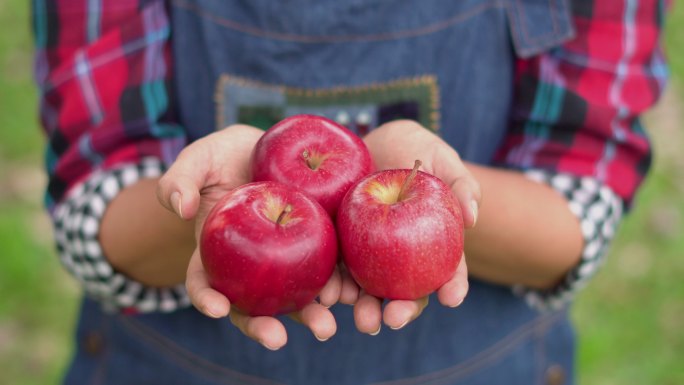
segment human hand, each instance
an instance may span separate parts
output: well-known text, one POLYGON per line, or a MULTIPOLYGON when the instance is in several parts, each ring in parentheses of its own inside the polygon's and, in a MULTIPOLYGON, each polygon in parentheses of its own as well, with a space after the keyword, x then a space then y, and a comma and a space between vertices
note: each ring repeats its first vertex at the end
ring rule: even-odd
MULTIPOLYGON (((195 239, 198 240, 204 222, 211 208, 229 191, 251 181, 250 163, 253 148, 263 133, 258 128, 242 125, 234 125, 198 140, 185 148, 159 182, 157 192, 158 198, 162 205, 183 219, 195 221, 195 239)), ((186 287, 190 298, 194 306, 205 315, 215 318, 230 316, 231 322, 246 335, 272 350, 277 350, 287 343, 287 333, 282 323, 274 317, 251 317, 231 308, 229 300, 222 294, 210 287, 200 256, 199 245, 197 245, 190 259, 186 275, 186 287)), ((290 316, 308 327, 319 340, 327 340, 336 333, 336 325, 333 315, 327 308, 338 301, 344 291, 344 300, 353 301, 348 290, 342 289, 351 287, 348 279, 337 269, 320 294, 320 303, 314 302, 290 316)))
MULTIPOLYGON (((368 134, 364 139, 376 166, 380 170, 387 169, 410 168, 416 159, 422 160, 422 170, 439 178, 448 185, 459 202, 466 228, 474 227, 481 198, 480 186, 465 166, 456 152, 440 138, 415 122, 406 120, 387 123, 368 134)), ((382 310, 382 299, 370 295, 361 291, 354 309, 354 315, 357 328, 362 332, 375 335, 380 330, 382 321, 391 329, 399 329, 418 317, 428 304, 428 296, 414 301, 402 300, 389 301, 382 310)), ((438 299, 444 306, 455 307, 461 304, 468 291, 468 276, 465 256, 463 256, 453 278, 437 290, 438 299)))

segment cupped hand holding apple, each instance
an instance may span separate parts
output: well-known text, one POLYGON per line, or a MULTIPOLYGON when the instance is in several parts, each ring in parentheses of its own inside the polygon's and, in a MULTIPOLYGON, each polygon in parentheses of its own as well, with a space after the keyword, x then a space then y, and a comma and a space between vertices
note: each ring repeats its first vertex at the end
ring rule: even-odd
MULTIPOLYGON (((176 161, 159 182, 158 195, 161 203, 185 220, 195 220, 197 240, 209 212, 224 195, 252 180, 250 162, 259 158, 252 158, 252 151, 264 132, 252 127, 236 125, 200 139, 183 150, 176 161)), ((480 197, 479 186, 462 163, 456 152, 440 139, 414 122, 399 121, 384 125, 363 138, 378 169, 406 169, 414 159, 423 159, 422 170, 439 178, 447 184, 460 203, 459 218, 468 228, 475 224, 480 197)), ((382 320, 393 329, 402 327, 417 317, 427 304, 427 296, 412 300, 403 299, 390 301, 382 312, 380 298, 358 291, 358 287, 342 267, 336 269, 319 294, 320 304, 315 301, 290 316, 309 327, 319 340, 326 340, 336 332, 335 319, 327 308, 338 301, 355 305, 354 313, 357 326, 360 331, 373 334, 379 331, 382 320)), ((224 295, 213 289, 197 248, 190 259, 186 279, 188 293, 195 307, 208 316, 218 318, 230 314, 231 321, 245 334, 274 350, 286 344, 287 334, 281 322, 270 316, 252 317, 230 308, 230 302, 224 295)), ((468 288, 466 263, 462 260, 455 272, 437 291, 440 302, 445 305, 455 307, 463 300, 468 288)), ((297 149, 292 164, 302 170, 293 173, 294 179, 311 179, 310 172, 317 176, 321 162, 328 162, 328 157, 316 158, 324 148, 312 148, 297 149)), ((367 173, 371 164, 367 156, 356 166, 361 175, 367 173)), ((335 206, 327 206, 328 212, 335 215, 335 206)), ((334 189, 331 195, 343 196, 334 189)), ((274 224, 278 225, 280 219, 276 218, 274 224)), ((283 207, 278 217, 286 211, 283 207)), ((319 202, 326 200, 316 196, 319 202)), ((332 161, 331 169, 337 166, 332 161)))
MULTIPOLYGON (((216 203, 230 191, 251 181, 250 164, 253 148, 264 132, 254 127, 242 125, 235 125, 200 139, 185 148, 159 182, 157 193, 160 203, 183 219, 195 221, 196 239, 199 239, 202 226, 209 212, 216 203)), ((217 318, 229 315, 232 322, 245 334, 272 350, 282 347, 287 342, 287 333, 281 322, 274 317, 264 316, 251 317, 231 308, 230 301, 222 294, 210 287, 207 275, 201 260, 199 248, 196 248, 190 260, 186 277, 186 285, 190 299, 196 308, 207 316, 217 318)), ((354 301, 356 297, 353 286, 347 283, 348 279, 336 269, 319 294, 320 304, 313 302, 291 316, 308 327, 319 340, 326 340, 336 333, 336 325, 333 315, 326 307, 335 304, 340 298, 349 302, 354 301)))
MULTIPOLYGON (((479 185, 467 169, 456 152, 437 136, 413 121, 395 121, 386 124, 369 133, 364 139, 378 170, 397 169, 408 169, 413 165, 413 161, 419 158, 422 162, 421 170, 442 180, 449 188, 459 203, 464 225, 467 229, 475 225, 481 197, 479 185)), ((354 312, 357 328, 362 332, 373 334, 379 332, 382 322, 392 329, 399 329, 418 317, 428 303, 428 296, 413 300, 390 300, 382 310, 382 299, 362 291, 355 306, 354 312)), ((467 265, 463 256, 453 276, 437 290, 438 299, 444 306, 455 307, 461 304, 468 291, 467 265)))

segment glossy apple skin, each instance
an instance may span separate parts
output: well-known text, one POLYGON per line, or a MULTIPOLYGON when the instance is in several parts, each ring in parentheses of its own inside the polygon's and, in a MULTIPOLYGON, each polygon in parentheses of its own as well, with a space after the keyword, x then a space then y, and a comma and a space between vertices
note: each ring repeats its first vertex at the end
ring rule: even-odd
POLYGON ((312 115, 295 115, 281 121, 272 127, 260 138, 255 147, 252 160, 253 181, 276 181, 300 189, 320 203, 333 218, 335 215, 339 204, 350 187, 357 181, 373 171, 372 159, 364 142, 351 131, 333 121, 323 117, 312 115), (315 170, 310 167, 305 158, 304 153, 323 158, 315 170))
POLYGON ((463 221, 458 203, 448 187, 438 178, 423 172, 418 172, 405 195, 407 199, 391 204, 383 203, 374 193, 383 192, 396 197, 404 181, 412 170, 386 170, 367 176, 350 189, 341 203, 337 218, 337 229, 345 264, 356 282, 368 293, 381 298, 408 300, 418 299, 432 293, 453 277, 462 255, 464 239, 463 221))
POLYGON ((210 212, 202 228, 200 239, 201 258, 211 287, 225 295, 235 307, 252 316, 284 314, 300 309, 313 301, 330 277, 337 261, 337 243, 334 225, 326 212, 317 202, 290 187, 274 182, 258 182, 244 185, 231 191, 216 204, 210 212), (277 216, 288 203, 292 210, 280 224, 276 224, 277 216))

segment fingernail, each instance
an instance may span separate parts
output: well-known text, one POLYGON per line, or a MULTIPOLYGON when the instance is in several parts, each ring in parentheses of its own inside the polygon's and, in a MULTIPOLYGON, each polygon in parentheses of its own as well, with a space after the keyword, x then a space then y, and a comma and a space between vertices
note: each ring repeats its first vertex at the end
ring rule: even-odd
POLYGON ((376 331, 372 333, 368 333, 370 334, 368 335, 375 336, 379 334, 381 330, 381 324, 376 331))
POLYGON ((408 324, 409 320, 408 319, 406 320, 400 325, 396 327, 394 327, 390 326, 390 329, 394 330, 398 330, 402 328, 408 324))
POLYGON ((222 315, 221 314, 221 310, 212 305, 208 305, 205 309, 207 314, 212 317, 215 318, 221 318, 224 316, 222 315))
POLYGON ((459 306, 463 303, 464 299, 463 297, 457 304, 449 306, 449 307, 454 308, 458 307, 459 306))
POLYGON ((180 217, 182 219, 183 219, 182 206, 181 196, 179 192, 173 192, 170 197, 170 200, 172 205, 174 209, 180 217))
POLYGON ((478 215, 478 205, 476 201, 475 200, 471 200, 470 204, 471 210, 473 217, 473 226, 476 224, 478 215))
POLYGON ((313 300, 312 303, 313 304, 319 304, 327 309, 328 309, 332 306, 331 305, 327 305, 322 302, 320 297, 318 298, 313 300))
POLYGON ((319 336, 314 333, 315 338, 319 341, 322 342, 324 342, 330 339, 330 337, 326 338, 320 338, 319 336))
POLYGON ((266 344, 267 343, 262 343, 263 346, 269 350, 273 351, 277 351, 281 348, 277 347, 272 347, 266 344))

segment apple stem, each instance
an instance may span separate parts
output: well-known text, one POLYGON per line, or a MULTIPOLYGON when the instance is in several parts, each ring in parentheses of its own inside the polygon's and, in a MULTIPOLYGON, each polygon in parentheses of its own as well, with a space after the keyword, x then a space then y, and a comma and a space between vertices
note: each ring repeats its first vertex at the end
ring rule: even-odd
POLYGON ((321 160, 316 157, 316 158, 312 157, 312 156, 309 150, 304 150, 302 154, 302 157, 305 161, 307 165, 311 170, 316 171, 319 166, 320 166, 321 160))
POLYGON ((276 221, 276 226, 280 225, 286 214, 290 213, 292 210, 292 206, 289 204, 287 204, 283 210, 279 215, 276 221))
POLYGON ((317 168, 312 165, 312 161, 310 153, 308 150, 304 150, 302 154, 302 157, 305 161, 307 165, 311 170, 315 170, 317 168))
POLYGON ((406 193, 414 179, 417 173, 419 168, 422 164, 423 163, 419 160, 415 160, 414 166, 410 173, 404 181, 404 182, 398 195, 397 201, 402 201, 406 193))

